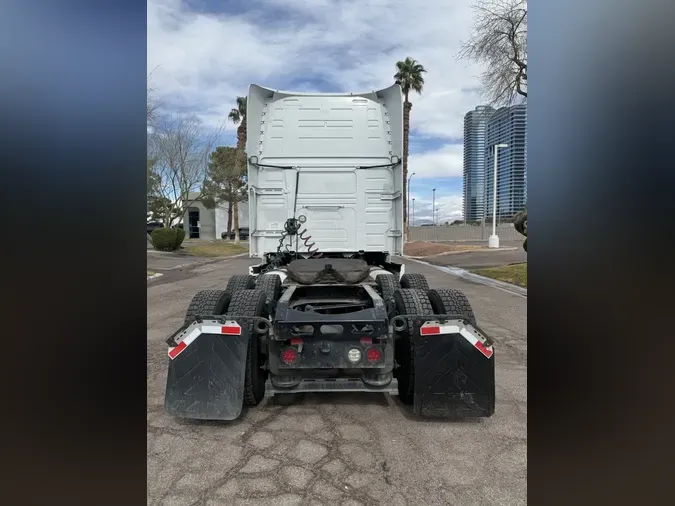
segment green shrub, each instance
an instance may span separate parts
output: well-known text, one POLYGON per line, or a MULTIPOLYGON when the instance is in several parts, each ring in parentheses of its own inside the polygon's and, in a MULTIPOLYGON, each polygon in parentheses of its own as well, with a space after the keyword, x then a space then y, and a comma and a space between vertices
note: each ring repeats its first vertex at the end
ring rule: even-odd
POLYGON ((172 229, 161 227, 163 228, 158 228, 152 231, 151 235, 151 239, 154 249, 161 251, 175 251, 177 248, 178 236, 177 229, 172 229))
POLYGON ((176 250, 180 248, 185 238, 186 234, 185 230, 181 228, 176 228, 177 235, 176 242, 176 250))

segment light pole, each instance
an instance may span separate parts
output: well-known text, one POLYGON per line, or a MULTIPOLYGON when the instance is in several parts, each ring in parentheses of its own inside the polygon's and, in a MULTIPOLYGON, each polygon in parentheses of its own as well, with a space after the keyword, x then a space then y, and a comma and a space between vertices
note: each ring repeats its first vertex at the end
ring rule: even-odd
POLYGON ((413 198, 412 201, 412 217, 413 227, 415 226, 414 219, 415 202, 415 198, 413 198))
POLYGON ((497 180, 498 158, 498 149, 508 147, 508 144, 496 144, 494 147, 494 153, 493 196, 493 206, 492 229, 492 235, 488 239, 488 248, 499 248, 499 238, 496 233, 496 218, 497 196, 497 180))
POLYGON ((435 227, 436 222, 435 221, 435 194, 436 188, 432 189, 432 222, 435 227))
POLYGON ((412 173, 408 178, 407 185, 407 205, 406 209, 407 221, 407 226, 409 226, 410 222, 410 183, 412 178, 415 174, 416 173, 412 173))

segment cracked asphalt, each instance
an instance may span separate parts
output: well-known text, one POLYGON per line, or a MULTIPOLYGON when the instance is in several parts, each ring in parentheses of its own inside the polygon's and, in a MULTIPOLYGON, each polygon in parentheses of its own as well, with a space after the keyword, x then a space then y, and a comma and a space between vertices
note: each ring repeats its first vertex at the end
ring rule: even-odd
POLYGON ((192 422, 173 419, 163 412, 167 360, 165 339, 181 325, 189 301, 198 290, 224 287, 230 275, 245 273, 254 260, 240 257, 198 266, 172 282, 148 283, 148 326, 147 489, 148 505, 356 505, 418 506, 429 505, 526 505, 527 387, 526 298, 494 288, 468 282, 425 265, 406 260, 406 271, 426 274, 432 288, 451 287, 464 291, 473 306, 479 325, 495 339, 497 404, 494 417, 474 421, 454 422, 419 419, 395 397, 382 394, 308 394, 291 406, 281 407, 266 399, 261 405, 244 411, 240 419, 233 422, 192 422))

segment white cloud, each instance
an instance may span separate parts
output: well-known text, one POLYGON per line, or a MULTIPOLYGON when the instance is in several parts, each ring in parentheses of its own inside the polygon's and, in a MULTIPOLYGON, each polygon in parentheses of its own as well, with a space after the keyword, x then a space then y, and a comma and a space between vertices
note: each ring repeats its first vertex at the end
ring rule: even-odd
POLYGON ((414 153, 409 156, 408 169, 408 174, 415 173, 416 178, 434 178, 461 177, 463 173, 463 145, 459 144, 447 144, 438 149, 421 153, 414 153))
MULTIPOLYGON (((452 223, 452 221, 463 218, 463 206, 462 195, 445 195, 436 198, 436 222, 442 224, 446 222, 452 223)), ((411 192, 411 198, 415 198, 414 215, 411 202, 411 218, 414 218, 414 223, 418 225, 422 223, 432 222, 432 199, 427 196, 420 198, 420 195, 411 192)))
MULTIPOLYGON (((481 102, 476 92, 480 70, 454 58, 461 40, 466 39, 471 25, 471 13, 468 0, 432 0, 414 5, 403 0, 292 0, 262 0, 249 2, 255 12, 249 15, 229 15, 191 12, 187 3, 179 0, 148 0, 148 69, 154 69, 153 84, 159 96, 169 103, 194 108, 206 121, 215 122, 224 117, 233 105, 236 96, 245 94, 250 83, 279 87, 299 78, 318 76, 343 90, 360 91, 382 88, 392 84, 396 61, 412 55, 428 69, 423 96, 412 95, 412 127, 418 134, 449 139, 462 137, 462 116, 481 102), (292 20, 257 26, 266 7, 293 11, 292 20)), ((449 150, 430 159, 440 172, 442 157, 455 168, 456 158, 449 150)))

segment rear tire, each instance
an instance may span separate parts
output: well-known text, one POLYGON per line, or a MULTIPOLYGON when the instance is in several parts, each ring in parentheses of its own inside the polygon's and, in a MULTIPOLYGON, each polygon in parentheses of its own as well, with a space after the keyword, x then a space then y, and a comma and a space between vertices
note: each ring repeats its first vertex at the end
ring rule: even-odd
POLYGON ((233 275, 228 281, 225 291, 232 295, 237 292, 241 290, 247 290, 254 289, 256 285, 254 276, 249 275, 233 275))
MULTIPOLYGON (((430 371, 429 378, 436 378, 447 370, 452 374, 451 378, 437 382, 424 389, 424 393, 419 400, 419 412, 425 416, 441 416, 453 418, 457 416, 472 416, 491 417, 495 412, 495 359, 493 354, 486 364, 484 357, 476 352, 472 345, 460 337, 451 346, 441 344, 437 349, 431 342, 426 344, 428 356, 445 356, 444 362, 425 366, 424 371, 430 371), (431 400, 445 390, 447 399, 454 399, 448 405, 431 400)), ((452 289, 429 290, 428 296, 435 314, 442 315, 459 315, 469 320, 471 325, 476 326, 476 319, 468 299, 462 292, 452 289)))
POLYGON ((231 295, 225 291, 221 290, 206 290, 197 292, 191 301, 187 310, 184 321, 185 325, 194 322, 197 316, 216 315, 222 315, 227 312, 231 299, 231 295))
POLYGON ((432 306, 434 314, 445 315, 461 315, 468 319, 470 323, 474 326, 476 325, 476 319, 471 306, 467 298, 461 291, 453 289, 434 289, 428 291, 427 294, 432 306))
MULTIPOLYGON (((398 382, 399 397, 404 404, 412 406, 414 399, 414 347, 413 343, 414 329, 410 320, 402 338, 397 340, 395 346, 395 359, 399 367, 395 369, 398 382)), ((425 291, 405 288, 394 291, 394 298, 397 315, 415 314, 419 315, 432 314, 433 310, 425 291)))
MULTIPOLYGON (((261 352, 260 345, 260 337, 257 333, 253 332, 249 340, 246 363, 244 395, 244 404, 254 406, 260 403, 265 393, 265 384, 268 372, 260 367, 264 365, 264 356, 261 352)), ((267 317, 267 298, 264 291, 244 289, 233 294, 231 300, 228 313, 234 317, 267 317)))
POLYGON ((256 289, 262 290, 267 295, 267 301, 278 301, 281 295, 281 289, 282 285, 281 278, 278 274, 271 273, 259 275, 256 281, 256 289))
POLYGON ((396 278, 393 274, 380 274, 376 276, 375 280, 382 298, 385 302, 393 300, 394 292, 401 287, 396 278))
POLYGON ((415 273, 411 273, 409 274, 405 274, 401 277, 400 284, 402 288, 407 289, 415 289, 427 291, 429 290, 429 286, 427 281, 423 274, 415 273))

